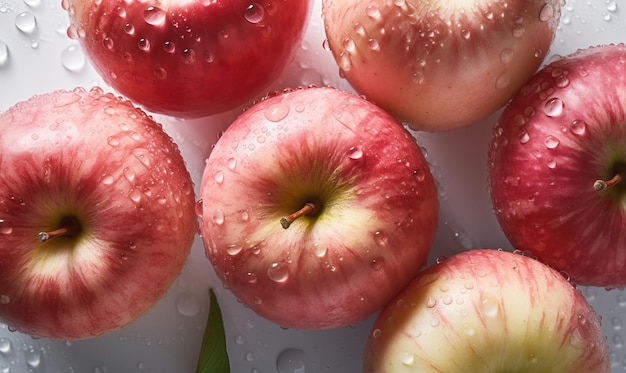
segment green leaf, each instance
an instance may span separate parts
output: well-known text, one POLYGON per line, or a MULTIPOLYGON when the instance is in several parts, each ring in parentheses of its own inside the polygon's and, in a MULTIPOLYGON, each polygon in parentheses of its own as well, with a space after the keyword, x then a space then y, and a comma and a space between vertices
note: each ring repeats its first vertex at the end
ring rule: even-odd
POLYGON ((225 332, 221 310, 217 301, 217 297, 212 289, 210 289, 210 305, 208 318, 204 334, 199 357, 197 366, 196 373, 230 373, 229 360, 227 352, 225 332))

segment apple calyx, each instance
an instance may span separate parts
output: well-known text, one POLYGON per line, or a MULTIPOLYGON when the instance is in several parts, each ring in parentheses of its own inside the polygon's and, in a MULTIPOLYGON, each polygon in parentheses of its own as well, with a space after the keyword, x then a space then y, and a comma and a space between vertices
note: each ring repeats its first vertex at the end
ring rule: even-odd
POLYGON ((80 232, 81 228, 77 218, 73 217, 66 217, 61 220, 61 226, 55 230, 49 231, 43 231, 38 233, 39 242, 43 243, 55 237, 64 236, 68 237, 75 236, 80 232))
POLYGON ((616 185, 621 182, 623 178, 621 173, 617 173, 609 180, 604 181, 606 180, 599 179, 595 181, 593 186, 596 191, 601 191, 606 190, 616 185))
POLYGON ((318 209, 316 205, 311 202, 306 202, 302 208, 295 212, 287 216, 280 219, 281 224, 284 229, 288 229, 293 222, 297 219, 303 216, 312 214, 316 213, 318 209))

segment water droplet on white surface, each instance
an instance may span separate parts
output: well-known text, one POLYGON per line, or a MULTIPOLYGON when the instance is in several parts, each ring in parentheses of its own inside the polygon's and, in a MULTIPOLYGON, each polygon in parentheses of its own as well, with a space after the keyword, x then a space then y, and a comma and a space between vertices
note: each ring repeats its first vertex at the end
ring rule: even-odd
POLYGON ((0 67, 1 67, 8 64, 9 60, 9 50, 8 46, 4 41, 0 40, 0 67))
POLYGON ((85 67, 86 63, 86 59, 81 49, 78 45, 70 45, 62 51, 61 60, 63 67, 69 71, 76 72, 81 70, 85 67))
POLYGON ((42 354, 41 356, 41 351, 37 350, 33 347, 31 347, 25 351, 25 360, 27 365, 32 368, 38 368, 41 364, 42 354))
POLYGON ((176 308, 179 313, 184 316, 189 317, 194 317, 200 313, 200 305, 198 300, 193 294, 189 293, 180 293, 176 299, 176 308))
POLYGON ((10 339, 6 338, 0 338, 0 354, 7 355, 11 352, 12 348, 12 344, 10 339))
POLYGON ((308 367, 307 356, 302 350, 295 348, 288 348, 280 353, 277 358, 276 363, 276 367, 279 373, 310 373, 308 367))
POLYGON ((30 12, 21 12, 16 16, 15 20, 15 24, 16 28, 22 32, 29 34, 34 32, 37 27, 37 22, 36 18, 34 14, 30 12))

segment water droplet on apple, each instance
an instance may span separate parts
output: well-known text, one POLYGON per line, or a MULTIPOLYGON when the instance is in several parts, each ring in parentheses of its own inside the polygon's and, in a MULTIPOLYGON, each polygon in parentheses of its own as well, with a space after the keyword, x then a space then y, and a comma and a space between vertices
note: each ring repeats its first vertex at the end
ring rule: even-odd
POLYGON ((105 174, 102 176, 101 183, 105 185, 109 185, 113 184, 114 180, 113 176, 108 174, 105 174))
POLYGON ((166 79, 168 74, 166 70, 162 67, 158 67, 153 70, 153 74, 157 79, 162 80, 166 79))
POLYGON ((12 344, 10 339, 6 338, 0 338, 0 354, 7 355, 11 352, 12 348, 12 344))
POLYGON ((70 45, 62 51, 61 58, 62 66, 69 71, 73 72, 77 72, 81 70, 85 67, 86 63, 86 59, 81 49, 78 45, 70 45))
POLYGON ((264 7, 257 3, 253 3, 248 6, 244 12, 244 18, 249 22, 253 24, 257 24, 262 22, 265 18, 266 13, 264 7))
POLYGON ((177 296, 176 301, 176 308, 179 314, 188 317, 193 317, 198 315, 200 311, 200 305, 198 301, 194 295, 190 293, 184 292, 177 296))
POLYGON ((219 170, 215 173, 214 178, 214 179, 218 184, 222 184, 224 180, 224 175, 223 171, 219 170))
POLYGON ((564 105, 563 101, 559 98, 551 98, 545 103, 544 108, 544 112, 547 116, 552 117, 557 117, 561 115, 563 111, 564 105))
POLYGON ((539 21, 546 22, 550 20, 554 17, 555 12, 553 7, 549 4, 545 4, 540 11, 539 17, 539 21))
POLYGON ((215 210, 213 214, 213 220, 217 225, 221 225, 224 223, 225 219, 224 212, 221 210, 215 210))
POLYGON ((382 330, 379 328, 377 328, 372 331, 372 337, 375 339, 380 339, 382 336, 382 330))
POLYGON ((427 308, 431 308, 435 307, 436 303, 436 299, 430 296, 426 299, 425 304, 425 305, 427 308))
POLYGON ((7 225, 9 224, 4 220, 0 219, 0 234, 7 235, 12 234, 13 230, 13 228, 7 225))
POLYGON ((374 234, 374 239, 377 244, 382 247, 386 247, 387 246, 389 241, 388 237, 385 233, 380 231, 376 231, 374 234))
POLYGON ((385 265, 385 261, 382 257, 378 257, 373 259, 370 261, 371 268, 375 271, 380 271, 384 269, 385 265))
POLYGON ((271 280, 278 283, 282 283, 288 280, 289 276, 288 265, 282 262, 273 262, 267 270, 267 274, 270 279, 271 280))
POLYGON ((560 141, 555 136, 549 135, 545 138, 544 144, 545 142, 545 146, 549 149, 554 149, 558 147, 560 143, 560 141))
POLYGON ((530 138, 530 136, 527 131, 523 131, 520 136, 520 142, 521 144, 525 144, 529 142, 530 138))
POLYGON ((229 158, 227 162, 227 168, 232 171, 234 171, 236 168, 237 164, 237 160, 234 158, 229 158))
POLYGON ((228 255, 233 256, 237 255, 242 252, 243 248, 243 246, 237 243, 233 244, 231 244, 227 246, 226 251, 228 255))
POLYGON ((374 20, 379 21, 381 20, 381 13, 378 7, 374 5, 368 5, 366 8, 366 15, 370 18, 374 20))
POLYGON ((5 305, 10 303, 10 297, 7 295, 6 294, 2 294, 1 296, 0 294, 0 305, 5 305))
POLYGON ((339 55, 338 62, 339 69, 345 72, 350 71, 352 64, 349 56, 345 52, 341 52, 339 55))
POLYGON ((165 41, 163 45, 163 49, 166 53, 173 54, 176 50, 176 48, 175 43, 174 43, 170 41, 165 41))
POLYGON ((284 103, 278 103, 271 106, 265 110, 264 114, 266 118, 270 121, 275 122, 279 122, 285 119, 289 113, 290 109, 289 105, 284 103))
POLYGON ((570 126, 570 130, 573 134, 581 136, 585 134, 586 130, 586 122, 583 120, 577 120, 579 119, 572 121, 571 125, 570 126))
POLYGON ((141 50, 146 52, 150 50, 151 47, 150 42, 149 40, 144 38, 140 38, 137 43, 137 47, 141 50))
POLYGON ((28 34, 32 34, 36 30, 37 26, 37 21, 36 17, 33 13, 29 12, 21 12, 16 16, 15 21, 15 25, 18 30, 24 33, 28 34))
POLYGON ((202 199, 198 199, 200 200, 196 201, 194 208, 195 213, 198 218, 202 218, 203 214, 203 201, 202 199))
POLYGON ((522 24, 518 24, 514 26, 512 32, 513 37, 517 38, 521 38, 525 33, 526 29, 524 25, 522 24))
POLYGON ((258 279, 257 275, 256 274, 252 272, 248 272, 246 275, 246 281, 251 284, 253 284, 257 283, 258 279))
POLYGON ((124 32, 129 35, 133 35, 135 32, 135 28, 133 24, 131 23, 126 23, 123 27, 124 32))
POLYGON ((355 51, 356 49, 356 45, 353 39, 349 37, 347 37, 343 39, 342 44, 345 50, 349 53, 351 53, 355 51))
POLYGON ((465 335, 470 337, 474 335, 475 335, 475 330, 473 326, 467 323, 464 323, 462 326, 462 330, 465 335))
POLYGON ((508 71, 504 71, 496 80, 495 85, 496 89, 502 89, 506 88, 509 84, 511 80, 511 73, 508 71))
POLYGON ((183 63, 188 64, 189 64, 193 63, 196 59, 196 53, 194 49, 188 48, 189 49, 184 49, 181 54, 183 61, 183 63))
POLYGON ((115 147, 119 146, 120 144, 120 143, 119 139, 114 136, 110 136, 107 138, 107 142, 110 146, 115 147))
POLYGON ((364 154, 362 148, 359 146, 353 146, 349 148, 348 152, 348 156, 350 159, 357 160, 362 158, 364 154))
POLYGON ((163 9, 154 6, 150 6, 144 10, 143 15, 145 22, 151 25, 157 26, 161 25, 165 22, 166 18, 166 13, 163 9))
POLYGON ((500 59, 501 63, 506 64, 508 64, 512 62, 514 58, 514 50, 509 48, 506 48, 502 50, 500 54, 500 59))
POLYGON ((415 362, 415 356, 413 353, 407 352, 405 352, 401 355, 400 360, 402 365, 409 367, 413 366, 415 362))
POLYGON ((481 305, 483 312, 487 317, 494 318, 498 316, 499 312, 499 305, 498 300, 492 297, 486 297, 481 300, 481 305))
POLYGON ((367 44, 368 48, 373 51, 379 51, 380 49, 380 45, 378 41, 378 40, 371 38, 369 40, 368 38, 367 44))
POLYGON ((105 37, 102 42, 103 47, 108 50, 113 50, 114 46, 114 42, 111 38, 107 37, 105 37))
POLYGON ((141 201, 142 196, 140 191, 134 188, 132 189, 131 189, 129 193, 129 197, 133 202, 138 203, 141 201))
POLYGON ((411 81, 416 84, 420 85, 420 84, 424 83, 425 79, 425 76, 423 72, 419 71, 416 71, 411 74, 411 81))
POLYGON ((277 358, 276 363, 276 367, 279 373, 304 373, 309 371, 307 355, 301 350, 296 348, 288 348, 280 353, 277 358))

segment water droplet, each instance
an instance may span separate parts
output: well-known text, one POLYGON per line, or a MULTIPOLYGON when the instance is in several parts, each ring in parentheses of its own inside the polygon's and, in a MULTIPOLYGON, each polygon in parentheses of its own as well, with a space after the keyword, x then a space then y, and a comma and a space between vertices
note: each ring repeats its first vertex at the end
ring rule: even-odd
POLYGON ((111 38, 107 37, 105 37, 102 42, 103 47, 109 50, 113 50, 114 46, 114 42, 111 38))
POLYGON ((13 230, 13 228, 9 226, 5 220, 0 219, 0 234, 7 235, 12 234, 13 230))
POLYGON ((362 148, 359 146, 352 146, 348 151, 348 157, 353 160, 357 160, 362 158, 364 154, 362 148))
POLYGON ((243 248, 243 246, 239 244, 235 243, 236 244, 231 244, 227 246, 226 251, 228 255, 233 256, 237 255, 242 252, 243 248))
POLYGON ((192 317, 197 316, 200 312, 200 305, 197 299, 193 294, 184 292, 178 295, 176 299, 176 308, 179 313, 184 316, 188 317, 192 317))
POLYGON ((420 71, 416 71, 411 74, 411 81, 416 84, 420 85, 421 84, 425 81, 425 74, 420 71))
POLYGON ((223 211, 221 210, 215 210, 213 214, 213 220, 217 225, 221 225, 223 224, 225 220, 225 216, 223 211))
POLYGON ((8 46, 4 41, 0 40, 0 67, 1 67, 7 64, 9 60, 9 50, 8 46))
POLYGON ((250 362, 254 361, 255 357, 253 353, 251 352, 247 352, 245 355, 245 357, 246 361, 250 362))
POLYGON ((606 10, 610 12, 616 12, 617 10, 617 2, 613 0, 611 0, 606 3, 606 10))
POLYGON ((471 33, 469 29, 462 29, 461 31, 461 35, 464 39, 469 40, 471 36, 471 33))
POLYGON ((138 42, 137 41, 137 46, 140 50, 145 51, 149 51, 151 46, 149 40, 144 38, 140 38, 138 42))
POLYGON ((560 141, 555 136, 549 135, 545 138, 544 142, 547 148, 550 149, 555 149, 560 143, 560 141))
POLYGON ((402 354, 400 358, 402 364, 405 366, 409 367, 414 365, 415 361, 415 356, 414 354, 409 352, 406 352, 402 354))
POLYGON ((524 25, 520 24, 516 25, 515 25, 512 31, 512 33, 513 37, 517 38, 521 38, 525 33, 526 29, 524 25))
POLYGON ((378 257, 371 260, 370 264, 371 266, 374 271, 379 271, 383 270, 385 266, 385 262, 383 258, 382 257, 378 257))
POLYGON ((168 74, 166 70, 162 67, 158 67, 153 70, 153 74, 157 79, 162 80, 166 79, 168 74))
POLYGON ((436 303, 436 299, 430 296, 426 299, 426 300, 425 304, 427 308, 431 308, 435 307, 436 303))
POLYGON ((0 294, 0 305, 5 305, 10 303, 10 297, 7 295, 6 294, 2 294, 1 296, 0 294))
POLYGON ((135 31, 135 29, 134 25, 130 23, 126 23, 123 27, 125 33, 126 33, 129 35, 133 35, 135 31))
POLYGON ((572 122, 570 126, 570 130, 573 134, 578 135, 580 136, 585 134, 586 130, 586 122, 583 120, 579 120, 577 119, 572 122))
POLYGON ((539 17, 539 21, 546 22, 550 20, 554 17, 555 12, 553 7, 549 4, 545 4, 540 11, 539 17))
POLYGON ((525 131, 523 131, 520 136, 520 143, 524 144, 528 143, 530 139, 530 135, 525 131))
POLYGON ((278 283, 282 283, 288 280, 289 276, 288 265, 282 262, 275 262, 270 265, 267 271, 268 277, 273 281, 278 283))
POLYGON ((353 39, 349 37, 345 37, 342 43, 345 50, 349 53, 351 53, 355 51, 356 47, 355 43, 353 39))
POLYGON ((372 331, 372 337, 375 339, 380 339, 382 336, 382 330, 378 328, 377 328, 372 331))
POLYGON ((483 312, 487 317, 494 318, 498 316, 499 310, 499 304, 497 300, 497 299, 490 297, 486 297, 482 299, 481 304, 483 312))
POLYGON ((556 161, 552 160, 554 159, 549 159, 546 164, 548 168, 552 169, 556 168, 556 161))
POLYGON ((37 22, 36 18, 34 14, 30 12, 21 12, 16 16, 15 21, 15 27, 22 32, 29 34, 33 33, 37 27, 37 22))
POLYGON ((380 231, 376 231, 374 234, 374 239, 377 244, 382 247, 384 247, 388 245, 389 240, 386 234, 380 231))
POLYGON ((69 71, 76 72, 82 70, 86 64, 86 59, 81 49, 78 45, 70 45, 62 51, 61 60, 63 67, 69 71))
POLYGON ((174 43, 169 41, 165 41, 163 44, 163 50, 167 53, 173 54, 176 50, 176 47, 174 43))
POLYGON ((509 84, 511 80, 511 75, 509 71, 504 71, 496 80, 495 85, 496 89, 501 89, 506 88, 509 84))
POLYGON ((257 24, 263 21, 265 17, 266 12, 262 5, 255 3, 251 3, 246 9, 244 13, 244 18, 249 22, 253 24, 257 24))
POLYGON ((32 8, 36 8, 40 6, 42 4, 42 0, 24 0, 24 3, 28 6, 32 8))
POLYGON ((203 214, 203 201, 204 200, 200 199, 195 203, 194 208, 195 213, 198 218, 202 218, 203 214))
POLYGON ((367 44, 368 48, 373 51, 379 51, 380 49, 380 45, 378 41, 376 39, 370 38, 369 40, 368 38, 367 44))
POLYGON ((544 107, 544 112, 547 116, 552 117, 557 117, 561 115, 563 111, 564 105, 563 101, 559 98, 550 98, 545 104, 544 107))
POLYGON ((294 348, 288 348, 280 353, 277 358, 276 363, 276 367, 279 373, 308 373, 309 370, 308 365, 307 356, 302 350, 294 348))
POLYGON ((224 175, 223 171, 219 170, 215 173, 214 178, 214 179, 218 184, 222 184, 224 180, 224 175))
POLYGON ((34 347, 30 347, 29 349, 25 351, 25 360, 28 366, 32 368, 38 368, 40 365, 42 356, 40 351, 39 350, 35 350, 34 347))
POLYGON ((290 109, 289 105, 284 103, 278 103, 271 106, 265 110, 264 114, 267 119, 273 122, 277 122, 281 121, 286 118, 289 113, 290 109))
POLYGON ((114 180, 113 176, 108 174, 105 174, 102 176, 101 183, 105 185, 109 185, 113 184, 114 180))
POLYGON ((163 9, 153 6, 149 6, 151 7, 146 8, 143 13, 143 17, 146 23, 156 26, 161 25, 165 22, 166 17, 166 13, 163 9))
POLYGON ((337 60, 340 70, 345 71, 350 71, 352 64, 349 55, 342 51, 339 55, 338 62, 337 60))
POLYGON ((12 347, 11 340, 7 338, 0 338, 0 354, 8 355, 11 351, 12 347))
POLYGON ((366 15, 370 18, 377 21, 381 20, 381 13, 378 7, 374 5, 368 5, 366 8, 366 15))
POLYGON ((506 64, 508 64, 512 62, 514 57, 514 50, 509 48, 506 48, 502 50, 500 54, 500 59, 501 63, 506 64))
POLYGON ((237 164, 237 160, 234 158, 229 158, 227 162, 227 168, 232 171, 234 171, 236 168, 237 164))
POLYGON ((181 54, 183 59, 183 63, 188 64, 189 64, 193 63, 196 59, 196 54, 195 50, 191 49, 184 49, 181 54))
POLYGON ((246 279, 248 283, 253 284, 255 284, 258 280, 258 278, 256 274, 252 272, 248 272, 246 275, 246 279))

